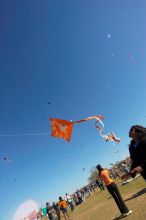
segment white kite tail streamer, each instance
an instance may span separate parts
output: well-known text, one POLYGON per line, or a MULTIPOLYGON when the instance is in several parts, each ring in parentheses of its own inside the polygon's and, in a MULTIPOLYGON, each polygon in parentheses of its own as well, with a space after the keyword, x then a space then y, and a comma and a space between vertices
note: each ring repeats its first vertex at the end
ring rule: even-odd
POLYGON ((116 142, 114 143, 119 143, 121 141, 120 138, 116 137, 116 134, 115 136, 114 132, 109 133, 106 135, 103 134, 104 126, 103 122, 97 117, 96 118, 97 120, 95 124, 95 127, 99 130, 100 136, 106 140, 106 142, 111 141, 116 142), (96 125, 99 123, 102 125, 102 128, 99 126, 96 125))

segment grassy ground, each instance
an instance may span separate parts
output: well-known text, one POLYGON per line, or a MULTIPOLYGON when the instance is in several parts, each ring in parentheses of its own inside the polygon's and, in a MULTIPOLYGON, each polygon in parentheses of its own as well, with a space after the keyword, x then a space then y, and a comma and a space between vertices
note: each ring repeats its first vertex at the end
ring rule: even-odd
MULTIPOLYGON (((119 210, 116 205, 116 204, 113 199, 110 195, 107 190, 100 192, 99 188, 97 188, 95 193, 92 194, 92 196, 88 197, 85 202, 84 202, 76 207, 78 209, 73 212, 74 213, 69 213, 70 215, 70 219, 73 220, 113 220, 117 218, 120 214, 119 210)), ((134 212, 124 220, 146 220, 146 184, 142 178, 138 176, 138 178, 123 186, 121 184, 121 180, 117 180, 117 184, 120 192, 128 208, 134 212)), ((64 216, 60 219, 64 220, 64 216)))
MULTIPOLYGON (((78 206, 77 205, 77 210, 70 214, 71 218, 71 220, 112 220, 119 216, 120 214, 119 210, 116 205, 116 204, 113 199, 110 195, 107 190, 105 190, 101 192, 97 189, 96 188, 96 193, 93 193, 92 197, 87 198, 85 202, 78 206)), ((138 177, 138 178, 127 184, 128 185, 121 186, 120 181, 116 182, 118 183, 118 187, 125 202, 129 209, 133 211, 133 213, 129 216, 125 218, 128 220, 146 220, 146 184, 141 177, 138 177)))

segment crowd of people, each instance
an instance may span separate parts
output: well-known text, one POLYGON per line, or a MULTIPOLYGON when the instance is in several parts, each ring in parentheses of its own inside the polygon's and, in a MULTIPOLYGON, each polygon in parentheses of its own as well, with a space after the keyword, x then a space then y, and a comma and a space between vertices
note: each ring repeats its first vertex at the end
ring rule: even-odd
POLYGON ((63 216, 65 220, 70 220, 70 217, 69 210, 72 212, 77 209, 77 206, 83 202, 84 202, 87 197, 92 195, 93 192, 95 192, 95 187, 96 189, 97 185, 92 183, 88 185, 77 191, 71 195, 70 195, 66 193, 65 197, 61 197, 60 195, 58 202, 53 202, 51 205, 48 201, 46 204, 46 205, 39 209, 39 211, 37 217, 38 220, 60 220, 61 218, 61 216, 63 216))

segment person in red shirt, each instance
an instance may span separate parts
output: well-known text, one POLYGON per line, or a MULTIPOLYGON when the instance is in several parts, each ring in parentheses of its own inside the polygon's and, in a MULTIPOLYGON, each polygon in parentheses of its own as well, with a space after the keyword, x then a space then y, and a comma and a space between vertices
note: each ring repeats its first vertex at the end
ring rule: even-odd
POLYGON ((102 168, 100 164, 99 163, 96 167, 99 172, 99 176, 105 184, 107 189, 114 199, 123 217, 125 217, 132 213, 132 211, 128 209, 122 198, 120 193, 118 189, 116 184, 115 183, 111 178, 108 170, 103 168, 102 168))

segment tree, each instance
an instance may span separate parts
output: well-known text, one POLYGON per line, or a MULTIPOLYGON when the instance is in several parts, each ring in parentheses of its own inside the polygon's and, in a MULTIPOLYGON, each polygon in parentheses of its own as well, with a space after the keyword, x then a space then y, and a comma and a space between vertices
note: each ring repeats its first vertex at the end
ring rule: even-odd
POLYGON ((94 182, 99 178, 98 171, 97 172, 96 168, 92 168, 90 171, 90 175, 88 179, 89 182, 94 182))

